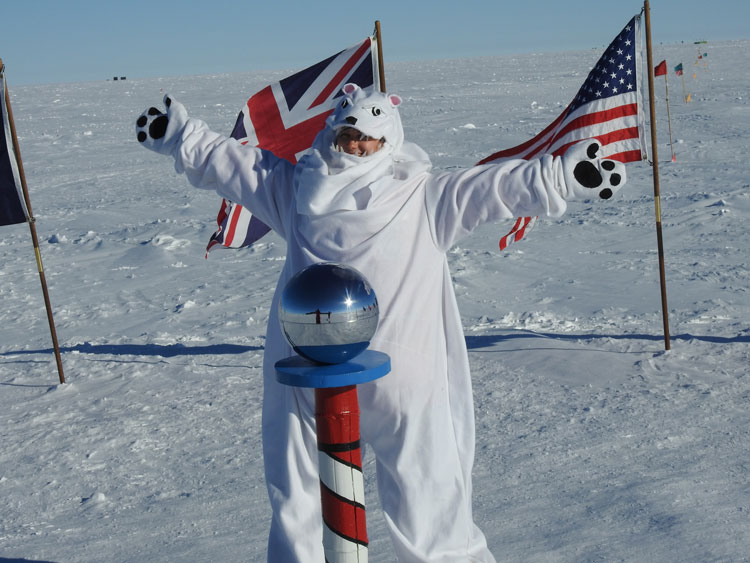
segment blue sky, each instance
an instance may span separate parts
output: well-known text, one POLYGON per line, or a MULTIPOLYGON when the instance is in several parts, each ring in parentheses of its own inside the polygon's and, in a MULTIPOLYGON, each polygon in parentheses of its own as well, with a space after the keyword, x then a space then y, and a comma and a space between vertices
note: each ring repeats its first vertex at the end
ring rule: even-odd
MULTIPOLYGON (((375 20, 381 20, 386 70, 388 61, 408 61, 503 54, 575 50, 604 47, 643 4, 639 1, 601 1, 465 0, 447 3, 436 0, 381 0, 377 2, 254 0, 155 1, 151 0, 110 1, 106 0, 3 0, 0 4, 0 56, 6 64, 9 85, 106 80, 114 76, 143 77, 206 74, 272 69, 300 69, 352 44, 371 32, 375 20)), ((745 0, 651 0, 653 43, 691 42, 702 39, 716 41, 750 37, 750 3, 745 0)))

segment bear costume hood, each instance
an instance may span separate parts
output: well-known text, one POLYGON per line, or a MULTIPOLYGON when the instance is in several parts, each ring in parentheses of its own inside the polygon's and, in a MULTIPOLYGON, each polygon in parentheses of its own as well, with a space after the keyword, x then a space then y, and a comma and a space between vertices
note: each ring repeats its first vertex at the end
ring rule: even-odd
POLYGON ((326 121, 326 127, 334 132, 334 136, 344 128, 351 127, 375 139, 382 139, 396 151, 402 146, 404 138, 403 129, 398 108, 402 101, 398 95, 374 91, 369 93, 351 82, 343 87, 344 96, 338 103, 334 111, 326 121))
POLYGON ((325 127, 317 136, 310 150, 301 157, 295 169, 294 180, 298 213, 310 216, 318 216, 338 211, 364 209, 368 207, 393 184, 393 180, 402 181, 431 169, 431 163, 427 154, 417 145, 404 141, 404 134, 398 107, 403 101, 399 96, 376 91, 365 90, 354 84, 348 83, 342 88, 343 95, 331 115, 327 118, 325 127), (379 150, 369 155, 359 156, 347 154, 339 150, 335 143, 338 132, 349 126, 368 136, 378 139, 384 139, 384 144, 379 150))

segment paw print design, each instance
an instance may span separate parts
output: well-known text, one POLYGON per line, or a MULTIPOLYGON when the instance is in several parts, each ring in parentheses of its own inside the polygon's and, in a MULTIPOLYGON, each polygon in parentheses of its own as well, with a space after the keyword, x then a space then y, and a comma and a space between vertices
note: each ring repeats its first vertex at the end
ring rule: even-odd
POLYGON ((587 199, 595 195, 602 199, 609 199, 624 186, 626 179, 625 166, 619 161, 597 158, 602 145, 594 140, 588 140, 577 144, 570 148, 563 157, 563 168, 567 187, 577 196, 587 199))
POLYGON ((155 107, 150 108, 142 113, 136 121, 136 133, 138 141, 144 146, 161 154, 170 154, 174 147, 187 121, 187 114, 183 105, 167 95, 163 98, 167 109, 166 114, 155 107))
POLYGON ((168 117, 155 107, 151 107, 138 118, 137 123, 137 137, 139 142, 143 143, 149 139, 154 140, 160 139, 164 137, 169 121, 168 117))

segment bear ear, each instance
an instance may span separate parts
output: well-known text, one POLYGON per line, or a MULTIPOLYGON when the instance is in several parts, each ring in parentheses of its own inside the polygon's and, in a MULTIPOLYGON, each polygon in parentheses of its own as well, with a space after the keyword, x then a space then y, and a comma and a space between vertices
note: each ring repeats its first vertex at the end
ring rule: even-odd
POLYGON ((391 103, 393 107, 395 107, 399 106, 402 102, 402 98, 399 96, 394 94, 390 94, 388 97, 390 102, 391 103))
POLYGON ((356 91, 360 89, 361 88, 357 85, 353 83, 348 83, 343 86, 342 90, 343 90, 344 94, 349 95, 356 91))

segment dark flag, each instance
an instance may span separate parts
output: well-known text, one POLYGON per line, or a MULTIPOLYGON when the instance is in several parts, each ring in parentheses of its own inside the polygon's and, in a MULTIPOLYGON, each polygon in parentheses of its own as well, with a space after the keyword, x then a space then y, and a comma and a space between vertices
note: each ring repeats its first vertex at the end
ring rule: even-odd
POLYGON ((2 108, 0 115, 0 226, 26 222, 28 218, 17 162, 12 140, 8 110, 6 106, 6 90, 4 74, 4 66, 0 66, 0 104, 2 108))

